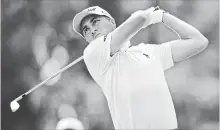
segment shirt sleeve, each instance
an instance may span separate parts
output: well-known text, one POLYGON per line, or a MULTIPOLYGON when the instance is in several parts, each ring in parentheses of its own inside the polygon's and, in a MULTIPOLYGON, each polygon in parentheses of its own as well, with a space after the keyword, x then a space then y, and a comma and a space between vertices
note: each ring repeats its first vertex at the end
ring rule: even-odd
POLYGON ((96 39, 89 44, 84 51, 84 60, 86 65, 88 69, 92 75, 96 74, 100 74, 104 72, 108 63, 110 56, 110 50, 111 38, 111 34, 109 34, 105 36, 102 36, 96 39))
POLYGON ((169 43, 167 43, 158 45, 152 44, 147 44, 146 50, 149 54, 149 51, 155 58, 159 60, 164 70, 171 68, 173 65, 174 67, 174 62, 172 56, 172 52, 171 47, 169 43))

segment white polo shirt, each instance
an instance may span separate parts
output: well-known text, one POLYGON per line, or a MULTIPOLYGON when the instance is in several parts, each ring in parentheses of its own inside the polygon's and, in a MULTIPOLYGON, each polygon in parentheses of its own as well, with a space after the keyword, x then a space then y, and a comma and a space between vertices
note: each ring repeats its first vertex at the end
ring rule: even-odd
POLYGON ((150 44, 145 44, 143 43, 136 46, 128 47, 130 46, 130 42, 125 43, 124 47, 121 48, 117 53, 110 57, 111 33, 107 37, 105 36, 100 37, 90 43, 84 51, 84 60, 87 67, 91 75, 97 83, 101 88, 107 100, 110 111, 114 125, 115 129, 173 129, 177 128, 177 122, 176 115, 174 107, 170 93, 165 78, 164 74, 164 70, 168 69, 174 65, 172 58, 171 49, 169 44, 154 45, 150 44))

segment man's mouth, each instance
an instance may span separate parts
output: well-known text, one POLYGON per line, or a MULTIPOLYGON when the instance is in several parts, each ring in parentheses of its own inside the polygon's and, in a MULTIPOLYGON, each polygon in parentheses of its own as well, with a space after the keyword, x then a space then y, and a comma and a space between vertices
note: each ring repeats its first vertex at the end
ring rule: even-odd
POLYGON ((97 34, 96 34, 94 38, 96 38, 101 34, 99 33, 97 34))

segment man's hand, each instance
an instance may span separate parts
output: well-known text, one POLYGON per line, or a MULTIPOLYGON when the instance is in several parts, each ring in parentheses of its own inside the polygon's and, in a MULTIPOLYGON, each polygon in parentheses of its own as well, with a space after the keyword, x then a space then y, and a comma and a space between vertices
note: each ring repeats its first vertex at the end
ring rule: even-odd
POLYGON ((162 21, 163 15, 165 11, 159 8, 159 7, 158 5, 152 13, 151 16, 150 20, 151 19, 150 23, 148 24, 154 24, 163 22, 162 21))
POLYGON ((150 25, 152 20, 151 21, 152 18, 151 17, 156 8, 155 7, 152 7, 148 8, 149 9, 142 11, 145 13, 141 13, 145 16, 143 16, 146 20, 146 21, 143 27, 144 28, 150 25))

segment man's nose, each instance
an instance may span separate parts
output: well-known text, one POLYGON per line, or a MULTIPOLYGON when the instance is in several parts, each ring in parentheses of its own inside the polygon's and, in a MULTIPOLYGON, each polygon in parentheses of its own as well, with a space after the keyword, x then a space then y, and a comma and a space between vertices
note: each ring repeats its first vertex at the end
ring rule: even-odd
POLYGON ((93 28, 92 31, 92 35, 93 35, 97 32, 97 28, 93 28))

